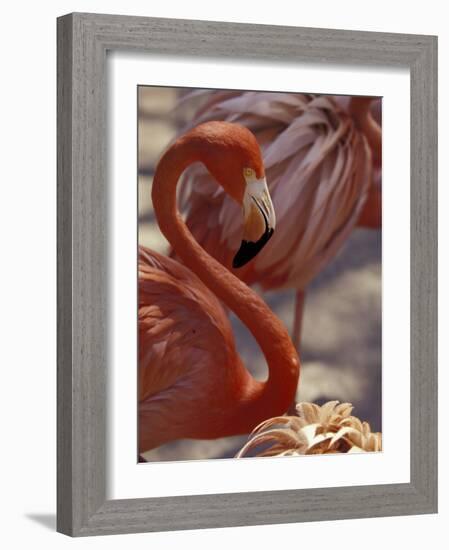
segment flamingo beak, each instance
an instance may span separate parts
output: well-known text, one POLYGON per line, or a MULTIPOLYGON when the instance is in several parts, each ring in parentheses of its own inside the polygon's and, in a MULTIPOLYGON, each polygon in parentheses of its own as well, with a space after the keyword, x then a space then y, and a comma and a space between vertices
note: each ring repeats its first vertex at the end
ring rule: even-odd
POLYGON ((257 255, 271 237, 275 228, 275 213, 265 178, 259 180, 255 179, 247 181, 246 189, 243 200, 243 205, 244 227, 241 245, 233 260, 233 267, 238 268, 243 266, 257 255))

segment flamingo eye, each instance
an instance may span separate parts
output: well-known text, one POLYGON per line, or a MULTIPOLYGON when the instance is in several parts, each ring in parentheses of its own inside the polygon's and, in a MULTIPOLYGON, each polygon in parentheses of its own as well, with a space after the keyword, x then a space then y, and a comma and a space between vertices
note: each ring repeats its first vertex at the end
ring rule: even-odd
POLYGON ((243 173, 246 180, 252 180, 256 179, 256 174, 254 170, 250 168, 244 168, 243 173))

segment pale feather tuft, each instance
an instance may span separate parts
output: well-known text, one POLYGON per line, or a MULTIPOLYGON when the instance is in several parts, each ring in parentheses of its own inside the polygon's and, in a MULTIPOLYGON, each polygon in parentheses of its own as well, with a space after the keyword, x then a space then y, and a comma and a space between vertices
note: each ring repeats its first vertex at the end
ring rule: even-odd
POLYGON ((296 406, 297 416, 283 416, 270 419, 262 423, 254 429, 248 441, 235 457, 239 458, 250 456, 268 457, 279 456, 290 456, 318 454, 366 452, 378 452, 382 450, 382 438, 381 433, 372 432, 369 424, 351 415, 353 408, 352 404, 335 401, 330 401, 321 406, 311 403, 300 403, 296 406))

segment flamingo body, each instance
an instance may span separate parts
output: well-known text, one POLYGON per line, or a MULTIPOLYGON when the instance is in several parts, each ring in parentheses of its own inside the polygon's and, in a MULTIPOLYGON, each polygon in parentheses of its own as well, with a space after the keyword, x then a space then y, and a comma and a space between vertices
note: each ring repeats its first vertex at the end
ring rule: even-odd
POLYGON ((141 445, 143 449, 153 448, 163 443, 180 437, 187 438, 207 439, 219 432, 223 435, 232 430, 232 413, 242 398, 241 389, 249 394, 258 386, 243 366, 236 351, 232 330, 227 316, 218 300, 194 273, 179 263, 141 246, 139 252, 139 423, 142 428, 141 445), (151 426, 157 426, 157 430, 151 430, 151 426))

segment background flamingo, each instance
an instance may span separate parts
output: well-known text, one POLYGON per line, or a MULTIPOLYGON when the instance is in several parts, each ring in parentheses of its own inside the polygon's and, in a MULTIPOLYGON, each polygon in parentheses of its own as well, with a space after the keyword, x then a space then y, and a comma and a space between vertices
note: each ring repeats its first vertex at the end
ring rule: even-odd
POLYGON ((285 412, 295 395, 299 373, 299 360, 284 325, 254 292, 204 251, 194 239, 179 215, 176 204, 176 187, 179 176, 193 162, 202 162, 230 196, 244 208, 244 239, 235 258, 242 264, 250 260, 274 230, 274 214, 264 178, 264 171, 258 144, 251 132, 240 126, 223 122, 210 122, 199 126, 177 140, 166 152, 158 163, 152 187, 152 198, 159 227, 187 267, 142 248, 139 255, 139 451, 145 451, 168 441, 181 438, 209 439, 248 432, 264 419, 285 412), (214 294, 239 316, 255 337, 267 360, 269 375, 266 383, 255 380, 244 367, 237 354, 229 322, 214 294))
MULTIPOLYGON (((381 202, 380 181, 381 137, 380 128, 370 113, 371 98, 351 98, 278 93, 228 91, 218 92, 201 91, 186 96, 197 101, 202 98, 202 104, 193 118, 191 125, 207 120, 227 120, 241 123, 253 131, 262 147, 268 183, 277 214, 278 230, 262 254, 242 270, 236 271, 236 275, 249 284, 259 283, 264 290, 292 288, 297 290, 294 326, 292 332, 295 345, 299 348, 304 297, 304 290, 310 282, 338 252, 355 226, 379 227, 381 220, 381 202)), ((232 252, 237 245, 241 230, 238 206, 223 193, 203 167, 197 165, 191 167, 184 176, 182 199, 186 216, 186 222, 196 239, 221 263, 231 269, 232 252)))

